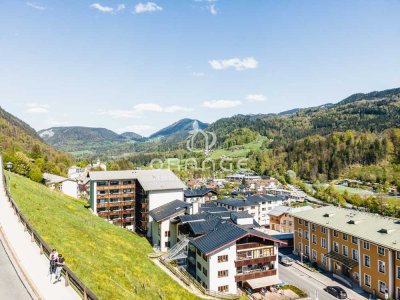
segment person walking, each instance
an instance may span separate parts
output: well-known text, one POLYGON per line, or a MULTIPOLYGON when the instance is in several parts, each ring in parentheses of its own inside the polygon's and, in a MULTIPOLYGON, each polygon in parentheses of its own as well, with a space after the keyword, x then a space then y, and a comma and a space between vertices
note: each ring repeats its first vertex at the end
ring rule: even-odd
POLYGON ((58 258, 56 262, 55 280, 54 284, 60 281, 61 281, 61 273, 63 268, 65 264, 65 260, 62 254, 60 254, 62 253, 58 254, 58 258))
POLYGON ((56 249, 52 249, 52 250, 49 256, 50 264, 49 268, 49 272, 50 276, 55 273, 56 269, 56 262, 58 258, 58 253, 56 249))

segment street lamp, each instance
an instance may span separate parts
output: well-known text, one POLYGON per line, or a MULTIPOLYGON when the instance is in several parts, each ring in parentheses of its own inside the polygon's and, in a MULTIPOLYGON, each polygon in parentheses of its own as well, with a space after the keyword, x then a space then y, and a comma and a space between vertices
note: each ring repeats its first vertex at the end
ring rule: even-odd
POLYGON ((6 167, 8 170, 8 189, 10 193, 11 182, 10 171, 11 170, 13 166, 12 162, 8 162, 7 164, 6 162, 6 167))

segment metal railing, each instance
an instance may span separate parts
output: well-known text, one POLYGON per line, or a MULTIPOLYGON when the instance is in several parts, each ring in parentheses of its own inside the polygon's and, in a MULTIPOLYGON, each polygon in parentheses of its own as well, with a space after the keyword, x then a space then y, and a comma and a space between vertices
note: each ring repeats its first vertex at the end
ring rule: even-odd
MULTIPOLYGON (((31 237, 31 241, 36 243, 40 250, 40 254, 44 254, 48 259, 52 249, 41 237, 35 229, 29 222, 22 213, 13 199, 8 189, 7 188, 5 175, 3 174, 2 178, 7 197, 12 209, 17 217, 19 222, 21 222, 24 227, 24 230, 28 232, 31 237)), ((64 266, 62 273, 65 279, 65 286, 71 285, 79 294, 84 300, 98 300, 98 298, 67 266, 64 266)), ((1 168, 2 166, 2 158, 0 157, 1 168)))

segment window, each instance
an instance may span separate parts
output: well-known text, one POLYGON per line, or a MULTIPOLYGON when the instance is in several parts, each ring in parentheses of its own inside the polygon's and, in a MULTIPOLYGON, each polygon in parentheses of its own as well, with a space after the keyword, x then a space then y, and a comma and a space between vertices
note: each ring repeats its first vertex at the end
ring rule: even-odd
POLYGON ((367 250, 370 250, 370 246, 369 242, 364 241, 363 244, 363 248, 367 250))
POLYGON ((195 250, 197 251, 197 255, 201 256, 201 253, 199 249, 195 250))
POLYGON ((326 227, 322 227, 321 225, 321 233, 326 234, 326 227))
POLYGON ((170 242, 168 241, 166 242, 165 243, 165 247, 169 247, 168 248, 170 247, 170 242))
POLYGON ((218 256, 218 263, 220 263, 228 261, 228 255, 220 255, 222 256, 218 256))
POLYGON ((298 224, 302 225, 301 224, 303 223, 302 220, 303 219, 298 219, 298 224))
POLYGON ((314 244, 318 243, 316 241, 316 236, 314 233, 312 236, 312 243, 314 244))
POLYGON ((334 237, 338 237, 338 231, 334 230, 333 235, 334 233, 334 237))
POLYGON ((358 238, 353 236, 352 237, 352 242, 353 244, 357 244, 358 242, 358 238))
POLYGON ((201 265, 198 261, 197 263, 197 267, 200 271, 202 269, 201 265))
POLYGON ((207 276, 207 270, 204 266, 202 271, 205 276, 207 276))
POLYGON ((308 245, 305 245, 305 254, 308 255, 309 255, 309 249, 308 245))
POLYGON ((302 229, 300 229, 299 228, 298 233, 299 238, 302 238, 302 229))
POLYGON ((220 270, 222 271, 218 271, 218 278, 225 277, 229 276, 228 275, 228 270, 220 270))
POLYGON ((343 233, 342 236, 343 240, 347 240, 348 238, 347 234, 343 233))
POLYGON ((378 260, 378 271, 381 273, 385 273, 385 262, 378 260))
POLYGON ((165 231, 165 235, 164 233, 165 237, 170 237, 170 231, 165 231))
POLYGON ((358 261, 358 250, 353 249, 352 252, 352 259, 356 261, 358 261))
POLYGON ((223 285, 225 286, 218 286, 218 291, 222 293, 224 292, 228 292, 229 288, 229 286, 227 285, 223 285))
POLYGON ((312 231, 315 231, 316 229, 316 225, 314 224, 311 225, 312 231))
POLYGON ((308 226, 309 222, 307 221, 305 221, 304 224, 306 226, 308 226))
POLYGON ((385 248, 378 246, 377 250, 378 252, 378 254, 383 255, 385 255, 385 248))
POLYGON ((368 255, 364 255, 364 266, 369 267, 370 267, 370 257, 368 255))
POLYGON ((348 256, 348 247, 343 245, 342 248, 342 253, 344 256, 348 256))
POLYGON ((371 287, 371 278, 368 274, 364 274, 364 282, 365 286, 371 287))
POLYGON ((315 261, 316 261, 317 257, 317 252, 314 250, 312 250, 312 260, 315 261))
POLYGON ((397 254, 397 259, 400 260, 400 251, 398 251, 397 254))
POLYGON ((338 253, 339 253, 339 244, 335 242, 334 241, 333 247, 334 245, 333 250, 338 253))
POLYGON ((400 266, 397 266, 396 276, 398 280, 399 278, 400 280, 400 266))
POLYGON ((322 248, 326 248, 326 239, 325 238, 321 238, 321 244, 322 248))
POLYGON ((308 240, 309 240, 309 232, 308 231, 304 231, 305 239, 308 240))
POLYGON ((378 281, 379 291, 379 292, 384 294, 385 292, 386 294, 386 283, 381 281, 378 281))
POLYGON ((323 265, 326 266, 326 256, 323 254, 321 254, 321 260, 323 265))

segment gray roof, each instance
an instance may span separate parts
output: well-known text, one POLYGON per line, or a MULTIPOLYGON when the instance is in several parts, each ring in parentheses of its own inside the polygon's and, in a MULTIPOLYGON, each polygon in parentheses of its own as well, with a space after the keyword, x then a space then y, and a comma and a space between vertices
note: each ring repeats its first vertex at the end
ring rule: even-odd
POLYGON ((304 211, 312 209, 314 209, 310 206, 293 207, 285 206, 276 206, 275 208, 268 212, 268 215, 280 217, 282 214, 288 213, 292 213, 304 211))
POLYGON ((251 196, 244 198, 232 198, 216 200, 217 203, 220 203, 226 205, 237 207, 242 207, 253 206, 258 205, 259 202, 276 201, 282 201, 286 199, 285 197, 280 196, 260 195, 253 195, 255 196, 251 196))
POLYGON ((43 178, 47 184, 48 183, 52 184, 59 183, 63 182, 70 179, 58 175, 47 173, 43 173, 43 178))
POLYGON ((92 181, 115 180, 120 180, 137 179, 142 187, 146 191, 168 190, 177 189, 182 189, 186 188, 185 184, 170 170, 166 169, 158 170, 134 170, 112 171, 98 171, 90 172, 89 176, 92 181))
POLYGON ((197 197, 202 197, 209 193, 217 194, 216 191, 210 188, 202 188, 200 189, 188 189, 184 191, 184 195, 186 198, 197 197))
POLYGON ((203 253, 207 255, 212 253, 221 248, 225 246, 233 243, 239 239, 244 237, 248 235, 256 236, 265 239, 277 242, 283 242, 266 234, 256 230, 243 228, 228 221, 220 223, 214 230, 200 237, 196 238, 191 241, 192 244, 203 253))
POLYGON ((150 211, 149 214, 156 222, 159 222, 169 218, 170 217, 183 212, 188 208, 186 207, 190 207, 191 205, 183 201, 179 200, 175 200, 173 201, 168 203, 161 206, 150 211))
POLYGON ((247 218, 253 218, 253 216, 246 211, 242 211, 238 212, 232 212, 232 216, 238 219, 247 218))
POLYGON ((400 251, 400 220, 381 216, 373 214, 350 209, 331 206, 327 206, 309 210, 290 214, 294 216, 310 222, 348 234, 373 243, 381 245, 394 250, 400 251))

